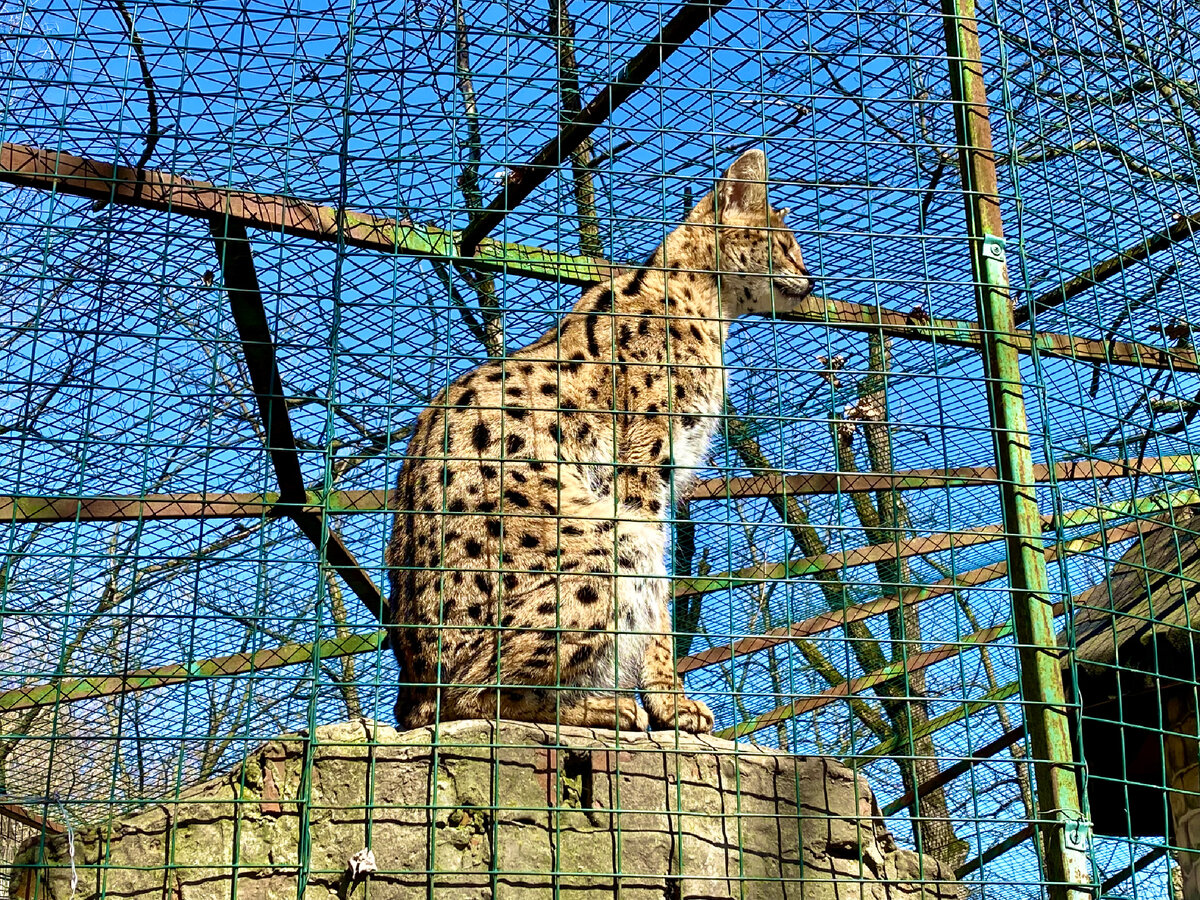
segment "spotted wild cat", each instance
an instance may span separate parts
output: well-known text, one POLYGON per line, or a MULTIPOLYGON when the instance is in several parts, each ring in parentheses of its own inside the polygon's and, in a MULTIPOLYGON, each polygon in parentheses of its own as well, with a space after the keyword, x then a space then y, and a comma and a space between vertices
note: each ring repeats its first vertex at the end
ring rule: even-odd
POLYGON ((685 697, 675 671, 665 554, 672 503, 684 497, 722 413, 725 384, 722 351, 732 317, 787 309, 810 293, 811 282, 794 235, 766 200, 766 156, 753 150, 741 156, 642 268, 589 289, 556 326, 528 347, 483 364, 454 381, 417 419, 393 500, 397 513, 386 559, 390 568, 392 639, 404 682, 396 707, 397 720, 410 729, 441 719, 502 718, 631 729, 675 728, 694 733, 712 730, 712 714, 704 704, 685 697), (645 711, 633 699, 640 688, 645 711))

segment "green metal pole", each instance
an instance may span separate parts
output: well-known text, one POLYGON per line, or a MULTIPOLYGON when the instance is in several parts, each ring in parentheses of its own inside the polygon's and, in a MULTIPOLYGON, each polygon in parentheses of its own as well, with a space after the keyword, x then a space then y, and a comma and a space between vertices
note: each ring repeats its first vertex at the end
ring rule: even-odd
POLYGON ((1005 257, 1005 248, 974 0, 942 0, 956 131, 981 330, 987 392, 1007 540, 1014 627, 1019 645, 1020 679, 1026 725, 1033 751, 1044 866, 1049 896, 1058 900, 1079 900, 1093 895, 1090 828, 1081 809, 1044 554, 1028 430, 1005 257))

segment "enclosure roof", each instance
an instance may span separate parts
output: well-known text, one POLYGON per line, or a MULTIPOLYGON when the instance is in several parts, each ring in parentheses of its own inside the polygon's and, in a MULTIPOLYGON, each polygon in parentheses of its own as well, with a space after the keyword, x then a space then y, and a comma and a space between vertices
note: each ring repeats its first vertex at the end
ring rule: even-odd
POLYGON ((1164 783, 1163 732, 1180 729, 1165 717, 1167 693, 1183 691, 1192 697, 1195 674, 1193 628, 1200 623, 1194 589, 1200 578, 1200 516, 1192 506, 1173 510, 1173 518, 1143 521, 1142 535, 1112 567, 1107 578, 1077 596, 1074 620, 1077 665, 1074 687, 1082 704, 1081 736, 1089 770, 1087 789, 1091 814, 1098 834, 1123 835, 1162 835, 1164 783))

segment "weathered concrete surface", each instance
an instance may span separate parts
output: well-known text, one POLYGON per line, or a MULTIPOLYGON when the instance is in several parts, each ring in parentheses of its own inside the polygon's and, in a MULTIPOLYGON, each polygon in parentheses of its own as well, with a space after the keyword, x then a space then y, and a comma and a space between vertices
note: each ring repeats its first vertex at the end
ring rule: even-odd
MULTIPOLYGON (((732 897, 879 900, 958 897, 958 888, 936 862, 893 845, 865 780, 834 760, 754 752, 715 738, 548 728, 522 723, 455 722, 441 726, 434 750, 432 728, 400 733, 382 724, 360 721, 320 727, 311 742, 298 735, 275 740, 250 756, 237 771, 187 791, 174 801, 75 834, 76 900, 161 897, 165 900, 293 900, 306 876, 305 898, 426 899, 428 884, 437 900, 600 898, 671 900, 732 897), (349 884, 347 860, 366 845, 373 849, 379 872, 357 886, 349 884), (310 752, 309 784, 303 773, 310 752)), ((22 900, 68 900, 73 896, 67 839, 55 836, 40 850, 34 842, 19 853, 11 895, 22 900)))

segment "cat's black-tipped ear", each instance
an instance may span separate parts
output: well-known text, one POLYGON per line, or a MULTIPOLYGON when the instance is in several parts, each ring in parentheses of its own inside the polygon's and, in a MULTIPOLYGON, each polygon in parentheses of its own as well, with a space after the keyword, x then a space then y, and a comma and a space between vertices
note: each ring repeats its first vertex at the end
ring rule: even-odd
POLYGON ((735 161, 721 179, 717 191, 718 214, 723 217, 730 214, 753 215, 765 215, 767 211, 766 181, 767 177, 767 160, 762 150, 751 150, 746 152, 735 161))

